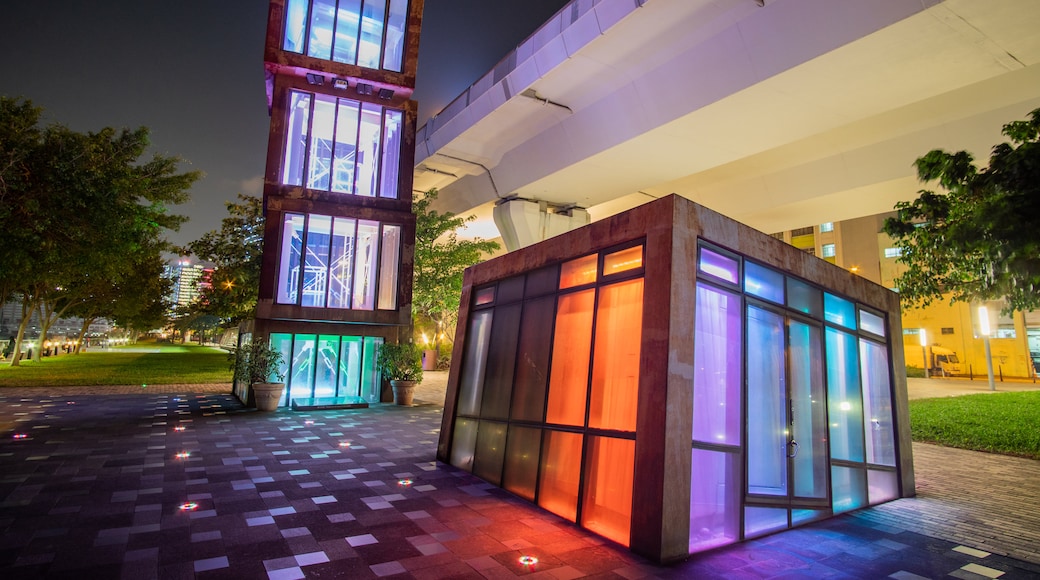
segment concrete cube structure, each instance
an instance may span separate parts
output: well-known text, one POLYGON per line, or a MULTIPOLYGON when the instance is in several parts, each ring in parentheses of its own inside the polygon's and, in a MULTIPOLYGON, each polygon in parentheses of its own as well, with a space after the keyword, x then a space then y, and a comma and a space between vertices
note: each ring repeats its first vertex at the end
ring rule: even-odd
POLYGON ((859 508, 915 494, 898 295, 679 196, 670 196, 473 267, 466 272, 437 457, 647 557, 663 562, 859 508))

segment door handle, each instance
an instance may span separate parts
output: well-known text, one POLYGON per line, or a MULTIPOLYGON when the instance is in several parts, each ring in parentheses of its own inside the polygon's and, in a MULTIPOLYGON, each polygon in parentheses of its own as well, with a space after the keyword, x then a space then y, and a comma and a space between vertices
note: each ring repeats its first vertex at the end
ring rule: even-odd
POLYGON ((798 443, 792 439, 787 444, 788 449, 787 458, 794 458, 797 456, 799 447, 798 443))

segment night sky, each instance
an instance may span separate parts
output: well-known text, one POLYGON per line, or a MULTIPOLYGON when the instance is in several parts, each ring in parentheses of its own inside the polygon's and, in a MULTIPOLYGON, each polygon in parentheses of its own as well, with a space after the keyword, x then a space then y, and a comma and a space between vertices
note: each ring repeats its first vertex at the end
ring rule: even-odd
MULTIPOLYGON (((150 127, 153 151, 184 158, 184 170, 202 170, 206 176, 192 188, 192 201, 174 210, 192 219, 168 239, 182 245, 218 227, 225 214, 224 203, 240 192, 257 195, 261 193, 269 123, 263 78, 263 51, 268 5, 264 0, 181 0, 175 3, 140 0, 34 0, 4 2, 0 11, 0 95, 27 98, 44 108, 45 123, 59 122, 79 131, 96 131, 104 127, 150 127)), ((418 101, 420 126, 478 79, 568 0, 426 0, 416 89, 413 98, 418 101)))

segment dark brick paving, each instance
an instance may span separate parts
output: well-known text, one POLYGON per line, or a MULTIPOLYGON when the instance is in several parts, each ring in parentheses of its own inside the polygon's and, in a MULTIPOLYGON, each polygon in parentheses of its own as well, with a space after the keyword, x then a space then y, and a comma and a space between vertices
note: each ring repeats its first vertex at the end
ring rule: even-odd
MULTIPOLYGON (((261 413, 243 408, 232 396, 218 392, 180 393, 150 388, 105 395, 74 391, 0 391, 0 578, 483 578, 789 578, 1040 578, 1040 558, 1032 561, 1028 548, 1016 552, 1023 561, 1001 556, 1003 542, 1031 532, 1029 523, 1003 521, 1003 514, 977 518, 965 502, 934 491, 942 478, 924 473, 920 498, 903 500, 690 558, 673 566, 657 566, 452 467, 433 461, 442 407, 429 403, 407 408, 384 404, 361 410, 261 413), (965 533, 996 530, 991 541, 966 547, 956 535, 933 537, 927 523, 945 508, 965 533), (537 556, 537 565, 523 566, 520 556, 537 556)), ((966 470, 985 470, 971 456, 955 458, 966 470)), ((1013 477, 1020 464, 1001 469, 1013 477)), ((986 485, 984 476, 969 485, 986 485)))

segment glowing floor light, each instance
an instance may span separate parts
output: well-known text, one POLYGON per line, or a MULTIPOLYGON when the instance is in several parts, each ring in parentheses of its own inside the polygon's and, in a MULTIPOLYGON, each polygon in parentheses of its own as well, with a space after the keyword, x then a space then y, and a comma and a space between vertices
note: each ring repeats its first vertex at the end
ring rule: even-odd
POLYGON ((182 511, 191 511, 195 510, 199 505, 195 502, 187 502, 180 505, 179 508, 182 511))
POLYGON ((186 427, 182 426, 176 426, 175 428, 174 426, 174 431, 181 432, 185 431, 186 429, 186 427))
POLYGON ((339 443, 339 447, 343 448, 347 448, 350 447, 350 442, 344 441, 339 443))
POLYGON ((180 452, 175 455, 176 458, 181 459, 185 459, 189 457, 190 457, 190 452, 180 452))
POLYGON ((24 433, 15 433, 14 435, 13 433, 13 438, 19 440, 28 438, 28 435, 24 433))
POLYGON ((413 480, 409 479, 402 479, 398 481, 398 485, 401 486, 406 486, 404 487, 410 486, 413 482, 413 480))
POLYGON ((520 563, 525 566, 532 566, 538 564, 538 559, 533 556, 522 556, 518 559, 520 563))

